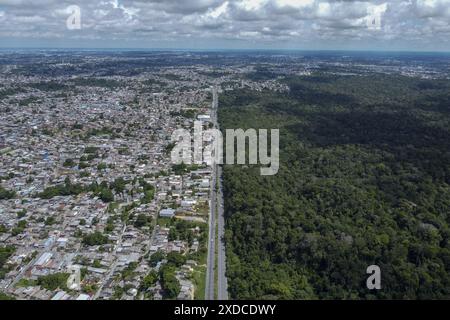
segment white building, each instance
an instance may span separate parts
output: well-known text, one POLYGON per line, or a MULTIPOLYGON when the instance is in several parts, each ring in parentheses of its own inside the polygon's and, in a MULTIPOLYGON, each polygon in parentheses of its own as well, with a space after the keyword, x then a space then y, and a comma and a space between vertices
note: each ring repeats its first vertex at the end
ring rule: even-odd
POLYGON ((164 217, 171 218, 175 216, 175 210, 170 208, 166 209, 162 209, 159 214, 161 216, 159 217, 164 217))

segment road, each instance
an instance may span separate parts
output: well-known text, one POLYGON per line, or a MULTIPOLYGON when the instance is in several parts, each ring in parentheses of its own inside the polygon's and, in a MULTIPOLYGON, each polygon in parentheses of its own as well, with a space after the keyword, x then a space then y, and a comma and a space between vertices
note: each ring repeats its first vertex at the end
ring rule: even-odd
MULTIPOLYGON (((224 300, 228 299, 227 286, 227 280, 225 274, 226 270, 225 247, 223 240, 224 238, 224 219, 222 189, 221 176, 222 168, 218 165, 214 165, 211 182, 211 191, 209 229, 207 266, 207 270, 205 292, 205 300, 215 300, 215 289, 216 281, 215 272, 218 271, 217 296, 218 300, 224 300), (216 255, 216 240, 218 249, 217 262, 218 262, 217 269, 215 269, 216 255)), ((218 97, 218 92, 217 88, 213 88, 213 97, 211 117, 215 128, 219 128, 217 119, 218 97)))
POLYGON ((221 178, 222 176, 222 169, 219 165, 217 169, 218 188, 217 193, 218 223, 218 300, 227 300, 228 298, 226 271, 226 258, 225 245, 223 240, 224 236, 225 226, 223 201, 222 182, 221 178))
POLYGON ((209 229, 208 247, 207 264, 206 284, 205 289, 205 300, 215 300, 215 258, 216 236, 216 191, 215 193, 216 177, 215 170, 214 170, 211 183, 211 195, 210 206, 209 229))
POLYGON ((125 223, 117 243, 115 246, 112 255, 117 258, 116 259, 112 265, 105 279, 102 280, 102 283, 96 292, 92 300, 97 300, 99 297, 105 285, 108 284, 110 279, 113 275, 117 267, 118 262, 117 255, 117 250, 121 247, 123 240, 123 234, 125 233, 127 225, 125 223))

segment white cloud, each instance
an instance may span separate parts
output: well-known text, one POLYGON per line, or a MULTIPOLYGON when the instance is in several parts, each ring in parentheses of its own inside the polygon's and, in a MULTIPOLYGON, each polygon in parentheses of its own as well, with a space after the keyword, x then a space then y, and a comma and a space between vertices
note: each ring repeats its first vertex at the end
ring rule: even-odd
POLYGON ((71 39, 101 39, 115 41, 134 39, 142 43, 164 39, 169 39, 182 43, 185 38, 226 43, 234 39, 251 39, 257 43, 259 39, 275 45, 280 41, 296 43, 316 43, 322 39, 334 40, 339 43, 353 42, 356 38, 371 42, 376 41, 410 41, 416 43, 423 41, 441 43, 449 37, 450 7, 450 0, 375 0, 371 1, 331 0, 167 0, 105 0, 101 1, 81 0, 76 1, 82 12, 82 30, 70 32, 66 29, 67 7, 74 4, 73 0, 0 0, 2 8, 0 12, 1 30, 0 41, 11 38, 40 38, 71 39), (390 4, 383 9, 382 20, 383 29, 378 32, 370 32, 364 22, 371 8, 377 7, 386 2, 390 4))
POLYGON ((262 7, 268 3, 268 0, 240 0, 242 1, 238 2, 238 7, 242 8, 244 10, 249 11, 253 11, 261 9, 262 7))
POLYGON ((323 17, 328 18, 332 16, 331 4, 327 2, 321 2, 323 3, 319 3, 317 13, 318 17, 323 17))
POLYGON ((206 15, 208 16, 215 19, 219 18, 219 17, 227 12, 229 3, 226 1, 218 7, 214 9, 213 9, 206 15))
POLYGON ((416 8, 417 12, 420 17, 435 17, 450 16, 450 0, 416 0, 416 8))
POLYGON ((315 4, 315 0, 275 0, 276 4, 282 7, 285 6, 296 8, 310 7, 315 4))

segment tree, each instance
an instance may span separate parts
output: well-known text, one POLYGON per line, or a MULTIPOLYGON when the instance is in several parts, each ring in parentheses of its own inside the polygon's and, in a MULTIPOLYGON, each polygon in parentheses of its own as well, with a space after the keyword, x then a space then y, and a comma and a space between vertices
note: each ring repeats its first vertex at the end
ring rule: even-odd
POLYGON ((103 202, 108 203, 113 202, 114 200, 114 196, 111 190, 106 188, 105 188, 100 191, 100 198, 103 202))
POLYGON ((74 160, 69 158, 70 159, 66 159, 63 164, 64 167, 74 167, 76 164, 74 160))
POLYGON ((92 267, 97 268, 101 268, 102 266, 101 261, 97 259, 95 259, 92 265, 92 267))
POLYGON ((144 191, 144 196, 141 201, 142 204, 146 204, 151 203, 154 198, 155 192, 154 190, 148 190, 144 191))
POLYGON ((157 267, 155 266, 159 263, 158 262, 162 261, 165 257, 164 253, 160 251, 158 251, 154 253, 150 256, 149 263, 149 265, 152 267, 157 267))
POLYGON ((151 221, 151 217, 146 216, 148 215, 143 214, 139 214, 136 219, 134 225, 137 228, 141 228, 148 225, 151 221))
POLYGON ((172 267, 167 265, 162 268, 161 269, 160 274, 161 284, 164 291, 164 297, 168 299, 175 299, 178 295, 181 289, 181 287, 178 280, 176 279, 175 274, 175 269, 172 267))
POLYGON ((45 221, 45 225, 49 226, 52 225, 56 223, 56 219, 52 216, 48 217, 47 217, 45 221))
POLYGON ((144 181, 146 180, 142 179, 140 180, 140 184, 142 187, 144 192, 144 196, 141 201, 142 204, 146 204, 151 202, 154 198, 155 193, 155 189, 154 186, 144 181))
MULTIPOLYGON (((448 297, 450 278, 448 241, 449 237, 448 208, 450 204, 450 166, 448 125, 450 115, 447 111, 449 83, 442 84, 442 89, 435 88, 436 80, 430 80, 432 90, 420 80, 393 75, 344 76, 318 74, 306 77, 288 77, 284 83, 290 87, 289 95, 266 91, 239 90, 222 93, 219 113, 220 127, 225 128, 280 128, 280 169, 275 176, 262 177, 257 167, 224 166, 223 172, 226 225, 225 240, 227 244, 227 270, 230 296, 236 299, 364 299, 368 298, 391 299, 440 299, 448 297), (383 271, 384 290, 368 293, 365 284, 366 266, 378 264, 383 271), (424 115, 424 109, 437 111, 442 121, 431 120, 424 115)), ((181 238, 184 230, 178 229, 170 236, 181 238)))
POLYGON ((48 289, 46 290, 54 291, 58 289, 66 289, 67 285, 67 282, 69 275, 68 273, 54 273, 56 274, 52 274, 44 276, 38 277, 37 282, 37 284, 43 288, 48 289))
POLYGON ((103 245, 107 243, 108 243, 108 237, 103 235, 101 232, 97 231, 96 232, 83 236, 82 243, 88 246, 90 246, 103 245))
POLYGON ((102 171, 106 169, 107 169, 107 165, 104 163, 99 163, 97 167, 97 170, 102 171))
POLYGON ((0 225, 0 234, 5 233, 9 230, 8 229, 5 225, 1 224, 0 225))
POLYGON ((0 292, 0 301, 11 300, 15 300, 15 298, 6 294, 2 292, 0 292))
POLYGON ((17 213, 17 218, 20 219, 26 216, 27 212, 25 209, 22 210, 17 213))
POLYGON ((12 233, 13 236, 16 236, 20 234, 24 231, 27 226, 27 221, 25 220, 21 220, 17 223, 16 227, 13 228, 11 233, 12 233))
POLYGON ((16 195, 15 191, 11 191, 4 189, 1 185, 0 188, 0 200, 6 200, 13 199, 16 195))
POLYGON ((147 275, 145 276, 141 283, 140 288, 142 291, 146 291, 146 290, 155 285, 159 278, 158 274, 156 271, 152 271, 147 275))
POLYGON ((114 189, 115 192, 121 194, 119 193, 123 193, 125 189, 127 182, 121 177, 118 178, 117 177, 111 185, 110 188, 114 189))
POLYGON ((6 262, 15 251, 15 247, 11 246, 8 246, 4 247, 0 247, 0 279, 3 279, 5 275, 8 271, 9 269, 5 267, 6 262))
POLYGON ((179 267, 183 265, 186 261, 186 257, 183 255, 179 253, 175 252, 170 252, 167 256, 168 263, 171 264, 176 265, 174 266, 179 267))

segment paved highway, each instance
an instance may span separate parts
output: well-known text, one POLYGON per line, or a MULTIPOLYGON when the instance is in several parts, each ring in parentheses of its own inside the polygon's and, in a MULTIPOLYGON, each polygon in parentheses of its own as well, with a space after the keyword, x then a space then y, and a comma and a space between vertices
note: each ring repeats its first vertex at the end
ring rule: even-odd
MULTIPOLYGON (((211 191, 209 229, 207 269, 205 292, 205 300, 215 300, 215 289, 216 281, 215 272, 218 272, 217 297, 220 300, 225 300, 228 298, 227 289, 227 280, 225 276, 226 267, 225 252, 225 247, 223 242, 224 228, 223 203, 222 195, 221 172, 222 168, 218 165, 214 165, 211 182, 211 191), (218 254, 217 259, 218 263, 217 270, 215 269, 216 253, 216 241, 217 239, 218 254), (218 231, 216 235, 216 225, 218 231)), ((217 88, 213 88, 213 97, 211 117, 215 128, 219 128, 217 120, 218 96, 217 88)))
POLYGON ((226 269, 226 258, 225 245, 223 240, 224 238, 225 225, 223 205, 222 186, 221 176, 222 172, 222 169, 219 165, 217 169, 218 184, 219 186, 217 192, 218 224, 218 300, 227 300, 228 298, 227 286, 226 269))
POLYGON ((216 203, 216 194, 215 190, 216 177, 214 172, 211 184, 210 216, 209 221, 209 230, 208 247, 207 266, 207 270, 205 292, 205 300, 215 300, 215 254, 216 224, 216 209, 215 211, 216 203))

